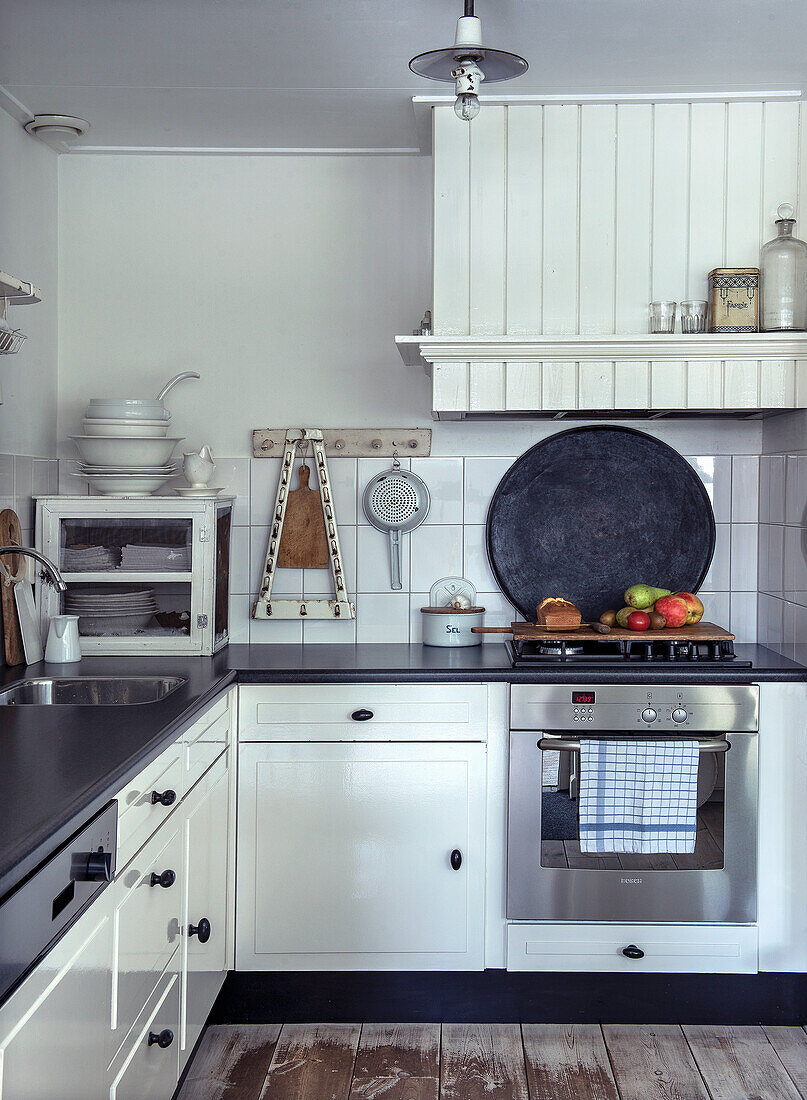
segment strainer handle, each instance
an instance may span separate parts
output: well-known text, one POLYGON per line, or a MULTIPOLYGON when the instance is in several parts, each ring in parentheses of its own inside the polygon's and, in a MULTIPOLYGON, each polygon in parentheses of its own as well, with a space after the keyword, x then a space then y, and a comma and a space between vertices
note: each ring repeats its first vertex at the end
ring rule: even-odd
POLYGON ((389 531, 391 575, 391 588, 396 591, 402 589, 401 576, 401 530, 396 528, 389 531))

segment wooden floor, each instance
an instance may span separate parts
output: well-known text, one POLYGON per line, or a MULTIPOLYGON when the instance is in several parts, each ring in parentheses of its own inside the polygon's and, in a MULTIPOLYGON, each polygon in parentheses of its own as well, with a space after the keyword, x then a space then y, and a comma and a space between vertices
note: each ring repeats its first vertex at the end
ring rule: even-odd
POLYGON ((177 1100, 492 1100, 807 1100, 807 1034, 801 1027, 742 1027, 507 1024, 497 1025, 441 1024, 290 1024, 209 1027, 177 1100))

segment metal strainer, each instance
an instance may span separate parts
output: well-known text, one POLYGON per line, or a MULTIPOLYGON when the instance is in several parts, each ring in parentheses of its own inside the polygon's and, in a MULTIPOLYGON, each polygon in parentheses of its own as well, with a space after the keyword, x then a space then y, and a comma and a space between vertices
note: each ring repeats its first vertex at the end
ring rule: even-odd
POLYGON ((363 509, 366 517, 373 527, 383 533, 388 533, 390 542, 391 586, 392 590, 401 590, 401 534, 410 532, 422 524, 427 516, 430 505, 430 496, 428 488, 421 478, 410 471, 401 469, 396 455, 392 468, 377 475, 368 482, 363 495, 363 509))

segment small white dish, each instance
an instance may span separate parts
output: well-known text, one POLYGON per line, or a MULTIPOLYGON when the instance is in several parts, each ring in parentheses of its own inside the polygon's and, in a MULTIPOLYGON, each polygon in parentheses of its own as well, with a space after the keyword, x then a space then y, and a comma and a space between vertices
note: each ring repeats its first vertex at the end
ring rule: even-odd
POLYGON ((150 420, 144 419, 135 421, 117 418, 84 418, 83 423, 84 433, 88 436, 107 437, 152 438, 166 437, 170 424, 170 418, 165 420, 150 420))
POLYGON ((223 491, 224 487, 214 487, 206 486, 201 488, 195 487, 175 487, 174 491, 179 495, 187 497, 216 497, 223 491))

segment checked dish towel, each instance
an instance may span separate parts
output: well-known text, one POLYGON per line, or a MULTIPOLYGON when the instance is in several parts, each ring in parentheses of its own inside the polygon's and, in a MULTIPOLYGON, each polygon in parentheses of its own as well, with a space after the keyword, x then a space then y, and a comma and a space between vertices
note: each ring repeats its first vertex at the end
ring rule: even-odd
POLYGON ((698 746, 695 740, 611 740, 582 738, 579 810, 580 851, 591 853, 690 853, 694 851, 696 836, 698 746))

